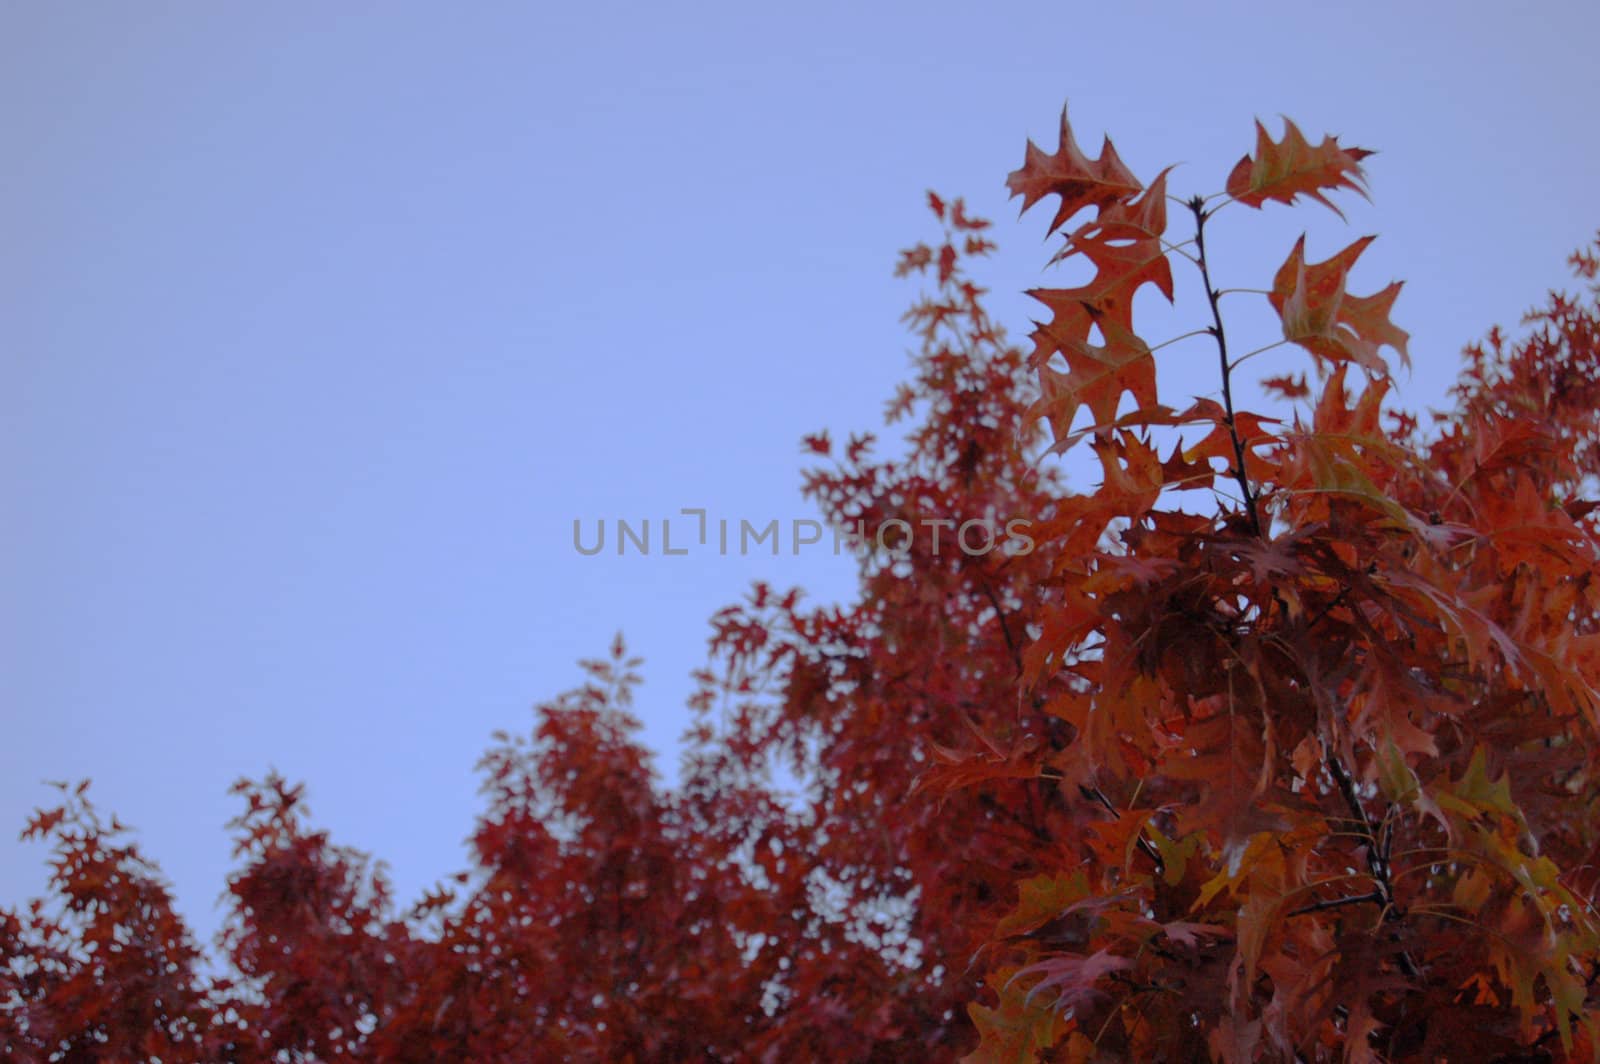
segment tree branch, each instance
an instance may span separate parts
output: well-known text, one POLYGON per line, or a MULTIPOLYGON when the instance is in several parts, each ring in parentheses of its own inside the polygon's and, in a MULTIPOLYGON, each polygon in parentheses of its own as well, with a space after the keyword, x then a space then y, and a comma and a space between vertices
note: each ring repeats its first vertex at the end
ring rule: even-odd
POLYGON ((1016 669, 1017 676, 1022 677, 1024 670, 1019 648, 1013 637, 1007 620, 1007 616, 990 584, 980 576, 978 580, 979 586, 986 596, 994 609, 1007 647, 1016 669))
POLYGON ((1338 908, 1347 905, 1375 902, 1381 904, 1384 896, 1376 890, 1365 894, 1324 900, 1302 906, 1290 911, 1287 916, 1295 916, 1338 908))
POLYGON ((1206 210, 1204 198, 1197 196, 1187 204, 1196 219, 1196 263, 1200 271, 1213 318, 1213 326, 1208 330, 1217 342, 1221 380, 1221 391, 1225 413, 1225 424, 1228 430, 1234 453, 1233 476, 1240 486, 1244 504, 1252 529, 1256 535, 1264 537, 1264 530, 1259 515, 1256 497, 1245 470, 1245 452, 1237 431, 1231 391, 1231 369, 1219 301, 1220 293, 1211 282, 1204 240, 1204 225, 1211 213, 1206 210))
MULTIPOLYGON (((1376 888, 1374 892, 1359 899, 1376 903, 1381 907, 1384 922, 1398 920, 1403 914, 1395 905, 1390 860, 1393 842, 1391 826, 1375 827, 1356 791, 1352 775, 1336 754, 1324 745, 1325 759, 1346 805, 1359 829, 1360 836, 1365 839, 1366 864, 1376 888)), ((1400 967, 1408 977, 1417 978, 1420 973, 1411 957, 1402 949, 1398 954, 1400 967)))
MULTIPOLYGON (((1079 790, 1084 798, 1098 803, 1117 819, 1122 815, 1099 787, 1080 784, 1079 790)), ((1157 875, 1164 875, 1165 868, 1164 863, 1159 853, 1143 834, 1142 829, 1136 841, 1140 850, 1153 861, 1157 875)))

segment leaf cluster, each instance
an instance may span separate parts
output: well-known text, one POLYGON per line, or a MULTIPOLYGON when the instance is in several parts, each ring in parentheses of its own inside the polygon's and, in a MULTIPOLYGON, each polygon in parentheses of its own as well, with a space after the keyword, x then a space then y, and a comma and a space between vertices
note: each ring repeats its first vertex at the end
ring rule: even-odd
MULTIPOLYGON (((399 908, 381 868, 312 825, 302 789, 274 775, 242 783, 219 964, 207 966, 155 865, 75 787, 23 831, 53 848, 51 897, 0 915, 0 1056, 21 1061, 617 1060, 1364 1061, 1595 1059, 1600 891, 1600 592, 1595 490, 1600 481, 1600 296, 1552 295, 1520 340, 1495 331, 1469 350, 1452 411, 1421 420, 1393 407, 1389 357, 1407 359, 1410 337, 1390 320, 1401 286, 1355 295, 1349 280, 1370 236, 1315 262, 1301 237, 1254 291, 1220 287, 1209 254, 1223 209, 1278 210, 1364 188, 1366 150, 1265 129, 1212 195, 1172 196, 1166 170, 1143 183, 1106 140, 1096 158, 1080 149, 1064 112, 1054 153, 1031 144, 1008 185, 1026 209, 1053 199, 1054 260, 1086 267, 1086 283, 1034 290, 1043 318, 1020 346, 989 316, 971 264, 994 251, 989 223, 930 193, 940 238, 903 251, 896 272, 930 284, 905 317, 920 346, 886 419, 908 425, 903 450, 883 457, 872 434, 807 436, 804 491, 836 529, 902 527, 910 534, 861 551, 857 599, 825 608, 764 584, 713 617, 679 786, 654 780, 631 713, 640 664, 619 638, 574 690, 538 707, 530 735, 498 735, 481 762, 484 809, 471 834, 472 866, 399 908), (1263 379, 1273 410, 1236 403, 1242 354, 1229 349, 1228 321, 1244 298, 1282 326, 1275 359, 1309 359, 1263 379), (1189 356, 1216 364, 1217 391, 1179 406, 1165 404, 1159 369, 1189 356), (1197 284, 1191 333, 1144 337, 1147 300, 1176 301, 1184 277, 1197 284), (1098 485, 1069 491, 1050 457, 1085 444, 1099 465, 1098 485), (995 532, 1025 518, 1026 549, 958 550, 958 528, 995 532)), ((1572 265, 1592 284, 1600 261, 1586 251, 1572 265)))

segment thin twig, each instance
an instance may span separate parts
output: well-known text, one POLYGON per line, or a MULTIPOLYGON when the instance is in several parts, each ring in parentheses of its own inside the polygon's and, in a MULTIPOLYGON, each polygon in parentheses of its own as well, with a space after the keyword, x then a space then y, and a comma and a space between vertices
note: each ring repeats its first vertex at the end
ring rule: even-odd
POLYGON ((1302 906, 1290 911, 1287 915, 1294 916, 1328 910, 1348 905, 1372 902, 1382 903, 1383 899, 1382 893, 1374 891, 1365 894, 1324 900, 1302 906))
POLYGON ((1250 525, 1257 536, 1264 538, 1264 529, 1260 520, 1255 494, 1249 482, 1245 467, 1245 451, 1237 431, 1231 392, 1231 368, 1227 350, 1225 333, 1220 312, 1219 295, 1210 278, 1204 240, 1205 221, 1221 207, 1208 211, 1202 198, 1197 196, 1188 204, 1196 220, 1195 244, 1197 265, 1200 271, 1213 318, 1213 325, 1210 330, 1218 346, 1221 377, 1221 391, 1226 423, 1234 453, 1234 476, 1239 484, 1250 525))
MULTIPOLYGON (((1117 819, 1122 815, 1101 789, 1096 786, 1080 785, 1079 790, 1084 798, 1098 803, 1117 819)), ((1140 850, 1153 861, 1157 875, 1164 875, 1164 863, 1159 853, 1144 836, 1141 830, 1136 842, 1140 850)))
POLYGON ((1005 643, 1016 669, 1017 676, 1022 676, 1024 672, 1021 654, 1008 625, 1006 612, 1002 609, 999 599, 987 581, 980 578, 978 582, 981 589, 985 594, 995 611, 1005 643))
MULTIPOLYGON (((1363 899, 1379 905, 1382 911, 1382 920, 1386 922, 1400 919, 1404 914, 1395 904, 1389 859, 1393 844, 1392 827, 1387 817, 1381 828, 1374 825, 1357 793, 1352 775, 1337 755, 1325 746, 1325 760, 1343 798, 1365 842, 1366 863, 1376 889, 1363 899)), ((1408 977, 1415 978, 1421 973, 1407 952, 1403 949, 1397 954, 1401 969, 1408 977)))

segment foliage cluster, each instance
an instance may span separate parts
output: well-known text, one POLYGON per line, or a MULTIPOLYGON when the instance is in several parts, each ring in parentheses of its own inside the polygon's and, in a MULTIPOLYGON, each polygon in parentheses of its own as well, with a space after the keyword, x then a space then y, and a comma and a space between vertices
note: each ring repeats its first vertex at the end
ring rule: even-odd
MULTIPOLYGON (((1469 350, 1452 409, 1428 423, 1388 406, 1391 356, 1406 360, 1409 336, 1389 321, 1400 285, 1357 296, 1346 281, 1369 236, 1317 262, 1301 238, 1260 291, 1218 288, 1207 252, 1220 211, 1279 208, 1362 188, 1364 149, 1264 129, 1215 194, 1182 199, 1134 176, 1108 141, 1093 159, 1078 146, 1064 113, 1056 152, 1030 145, 1009 186, 1027 208, 1051 200, 1060 261, 1085 269, 1086 283, 1032 292, 1047 313, 1021 348, 989 317, 967 264, 993 250, 986 222, 930 194, 944 238, 903 252, 898 271, 934 282, 907 315, 922 348, 888 415, 911 423, 903 457, 878 458, 871 435, 810 437, 805 491, 835 526, 931 528, 1028 516, 1035 549, 966 553, 921 535, 862 559, 859 598, 849 607, 812 608, 766 585, 715 616, 679 787, 657 786, 629 715, 637 665, 619 640, 578 689, 537 708, 532 737, 499 736, 482 761, 485 807, 472 836, 475 866, 403 909, 367 860, 309 824, 300 788, 276 777, 241 784, 221 976, 207 969, 155 866, 73 786, 23 832, 53 846, 52 897, 0 915, 0 1051, 18 1061, 602 1060, 1365 1061, 1595 1059, 1600 890, 1600 567, 1594 495, 1600 475, 1600 302, 1554 294, 1518 340, 1497 331, 1469 350), (1280 417, 1235 406, 1237 367, 1265 351, 1231 352, 1225 312, 1246 299, 1264 300, 1308 368, 1267 378, 1280 417), (1216 358, 1218 391, 1180 408, 1162 402, 1158 363, 1196 349, 1216 358), (1195 281, 1196 332, 1156 345, 1140 337, 1137 304, 1179 295, 1178 276, 1195 281), (1104 475, 1093 491, 1069 491, 1047 457, 1086 442, 1104 475)), ((1600 260, 1584 252, 1572 265, 1592 285, 1600 260)))

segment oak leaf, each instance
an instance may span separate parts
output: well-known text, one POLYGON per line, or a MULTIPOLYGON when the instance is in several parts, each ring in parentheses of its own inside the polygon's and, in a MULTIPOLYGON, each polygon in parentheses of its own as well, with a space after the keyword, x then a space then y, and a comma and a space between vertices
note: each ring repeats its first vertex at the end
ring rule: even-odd
POLYGON ((1156 376, 1150 348, 1139 337, 1108 318, 1098 323, 1107 343, 1099 346, 1070 335, 1055 335, 1050 326, 1040 326, 1041 330, 1054 336, 1070 370, 1063 374, 1047 366, 1039 366, 1041 394, 1029 416, 1048 418, 1058 445, 1072 439, 1071 426, 1079 406, 1088 405, 1096 425, 1107 425, 1115 421, 1123 392, 1132 393, 1138 409, 1156 406, 1156 376))
POLYGON ((1284 337, 1330 363, 1353 361, 1377 375, 1387 375, 1387 368, 1379 354, 1382 345, 1392 347, 1408 367, 1407 334, 1387 319, 1402 285, 1398 281, 1369 296, 1354 296, 1344 290, 1350 268, 1375 237, 1363 237, 1323 263, 1307 264, 1304 255, 1305 236, 1301 237, 1276 275, 1269 300, 1281 317, 1284 337))
POLYGON ((1061 203, 1048 229, 1054 231, 1085 207, 1101 208, 1137 194, 1143 186, 1120 159, 1108 137, 1104 141, 1101 156, 1091 160, 1077 144, 1069 123, 1067 109, 1063 107, 1060 125, 1060 141, 1056 153, 1048 156, 1029 139, 1026 148, 1024 165, 1008 176, 1007 185, 1013 196, 1023 196, 1023 213, 1046 195, 1057 194, 1061 203))
POLYGON ((1255 153, 1241 158, 1230 174, 1226 186, 1227 194, 1239 202, 1259 208, 1270 200, 1291 205, 1298 196, 1306 195, 1344 217, 1337 207, 1325 197, 1324 192, 1341 188, 1352 189, 1365 196, 1364 177, 1360 162, 1373 153, 1364 148, 1341 148, 1334 137, 1328 136, 1314 147, 1291 120, 1285 119, 1285 133, 1281 141, 1273 141, 1262 123, 1256 122, 1257 143, 1255 153))

